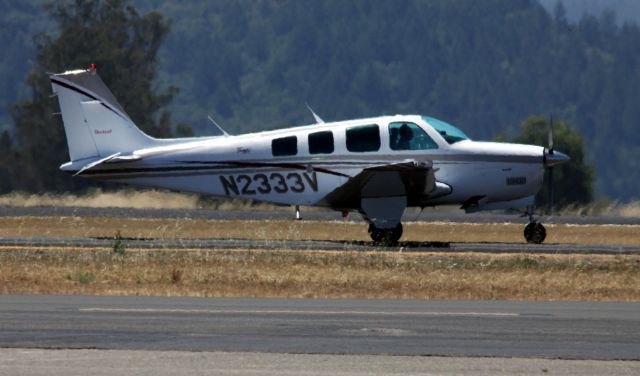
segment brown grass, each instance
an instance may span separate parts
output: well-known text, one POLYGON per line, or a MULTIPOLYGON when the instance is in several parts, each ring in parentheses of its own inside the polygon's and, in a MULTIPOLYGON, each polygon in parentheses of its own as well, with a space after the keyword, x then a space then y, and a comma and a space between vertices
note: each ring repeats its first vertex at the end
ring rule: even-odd
MULTIPOLYGON (((290 207, 252 201, 220 199, 209 196, 186 193, 180 193, 154 189, 136 189, 128 188, 115 191, 104 192, 100 189, 93 188, 83 195, 77 195, 69 193, 57 194, 50 193, 42 194, 32 194, 21 192, 14 192, 0 196, 0 206, 24 207, 47 206, 107 208, 111 207, 145 209, 189 209, 210 208, 222 210, 254 210, 258 208, 266 210, 293 211, 290 207)), ((571 215, 630 217, 640 217, 640 201, 621 203, 605 199, 599 199, 587 205, 565 207, 560 210, 560 214, 571 215)), ((439 206, 430 210, 438 212, 459 212, 458 206, 439 206)), ((321 208, 306 207, 304 211, 325 210, 321 208)), ((417 208, 409 208, 408 211, 417 213, 421 211, 417 208)))
POLYGON ((127 190, 112 192, 102 192, 98 190, 85 195, 61 194, 30 194, 19 192, 14 192, 4 195, 0 195, 0 206, 26 207, 45 206, 106 208, 111 207, 145 209, 196 209, 198 206, 198 195, 185 194, 153 190, 127 190))
MULTIPOLYGON (((232 238, 278 240, 288 239, 297 240, 301 239, 370 241, 364 222, 344 221, 238 220, 211 220, 186 218, 170 219, 94 217, 0 217, 0 236, 9 237, 112 237, 119 230, 124 238, 232 238)), ((522 233, 524 224, 483 224, 411 222, 404 225, 405 230, 402 240, 411 241, 478 242, 509 242, 518 243, 525 242, 522 233)), ((640 226, 622 225, 552 225, 547 226, 547 243, 605 244, 640 245, 640 226)))
MULTIPOLYGON (((222 296, 251 296, 452 299, 612 300, 640 301, 640 255, 512 255, 462 254, 329 251, 241 250, 126 250, 124 256, 114 254, 111 249, 37 248, 8 247, 0 250, 0 293, 22 294, 27 293, 70 294, 222 296)), ((119 230, 124 238, 209 238, 369 240, 364 223, 347 221, 228 221, 193 219, 149 219, 94 217, 2 217, 0 221, 0 236, 51 237, 113 236, 119 230)), ((522 224, 474 224, 406 223, 404 240, 414 241, 487 242, 522 242, 522 224)), ((600 226, 548 225, 548 242, 629 244, 640 245, 640 226, 600 226)))
POLYGON ((301 251, 207 250, 176 251, 156 250, 127 250, 126 256, 117 256, 107 249, 87 251, 83 249, 49 250, 15 250, 0 252, 0 294, 88 294, 111 295, 212 296, 261 296, 339 298, 495 299, 538 300, 593 300, 640 301, 640 256, 564 255, 496 255, 458 254, 301 251))
MULTIPOLYGON (((217 199, 209 196, 152 189, 127 189, 105 192, 99 189, 91 189, 87 193, 80 195, 68 193, 57 193, 31 194, 23 192, 12 192, 0 196, 0 206, 19 207, 73 207, 106 208, 162 209, 183 209, 192 210, 204 208, 223 210, 254 210, 258 208, 264 210, 283 210, 292 211, 289 207, 259 202, 235 199, 217 199)), ((317 210, 312 207, 306 210, 317 210)))
POLYGON ((578 206, 569 206, 561 209, 559 214, 564 215, 589 216, 607 216, 618 217, 635 218, 640 217, 640 201, 634 201, 626 203, 621 203, 604 199, 598 199, 589 204, 578 206))

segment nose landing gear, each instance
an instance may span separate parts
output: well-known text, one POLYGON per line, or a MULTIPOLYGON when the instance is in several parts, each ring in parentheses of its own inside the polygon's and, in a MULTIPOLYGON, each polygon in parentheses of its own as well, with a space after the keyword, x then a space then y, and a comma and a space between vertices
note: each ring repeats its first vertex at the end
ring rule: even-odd
POLYGON ((527 242, 527 243, 540 244, 545 240, 546 236, 546 229, 541 223, 537 222, 531 222, 524 228, 524 236, 527 242))
POLYGON ((533 211, 533 206, 527 206, 527 211, 525 215, 528 215, 529 219, 529 223, 525 227, 524 232, 524 236, 527 242, 527 243, 538 244, 543 243, 546 237, 546 230, 544 226, 534 218, 533 211))

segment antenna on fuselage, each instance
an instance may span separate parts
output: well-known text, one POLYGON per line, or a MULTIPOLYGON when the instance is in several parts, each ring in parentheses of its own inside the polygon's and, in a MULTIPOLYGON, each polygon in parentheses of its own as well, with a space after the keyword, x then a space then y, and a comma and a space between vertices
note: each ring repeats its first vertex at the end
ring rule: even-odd
POLYGON ((324 124, 325 123, 323 119, 317 115, 309 105, 308 103, 305 103, 306 106, 312 114, 316 122, 316 123, 320 124, 324 124))
POLYGON ((208 119, 223 133, 224 137, 226 137, 230 136, 215 120, 210 116, 212 115, 207 115, 208 119))

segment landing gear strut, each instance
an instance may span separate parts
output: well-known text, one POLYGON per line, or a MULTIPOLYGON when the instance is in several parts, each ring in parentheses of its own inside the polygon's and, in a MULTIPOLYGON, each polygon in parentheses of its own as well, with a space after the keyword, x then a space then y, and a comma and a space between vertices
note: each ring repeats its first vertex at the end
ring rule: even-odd
POLYGON ((527 224, 524 230, 524 236, 527 242, 527 243, 538 244, 543 243, 546 237, 546 231, 545 227, 534 218, 533 213, 533 206, 528 206, 526 215, 530 216, 529 217, 529 224, 527 224))
POLYGON ((374 243, 390 246, 396 245, 401 236, 403 232, 403 228, 401 223, 398 223, 395 228, 391 228, 385 229, 375 227, 373 224, 369 224, 368 232, 372 239, 374 243))

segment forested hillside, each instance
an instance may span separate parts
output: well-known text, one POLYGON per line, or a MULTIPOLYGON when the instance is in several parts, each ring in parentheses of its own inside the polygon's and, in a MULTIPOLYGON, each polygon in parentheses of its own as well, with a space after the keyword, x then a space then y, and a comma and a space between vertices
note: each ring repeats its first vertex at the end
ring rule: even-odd
POLYGON ((542 5, 552 12, 560 1, 566 10, 567 17, 570 21, 574 22, 578 21, 581 17, 587 14, 598 16, 604 12, 612 12, 616 17, 619 24, 626 22, 640 22, 640 1, 636 0, 539 0, 542 5))
MULTIPOLYGON (((313 120, 304 104, 309 103, 326 121, 398 113, 425 113, 458 125, 475 139, 493 139, 498 132, 517 134, 520 122, 532 114, 550 114, 574 124, 587 139, 588 157, 595 164, 599 193, 623 200, 639 196, 640 174, 640 89, 640 30, 634 25, 619 26, 614 18, 588 16, 570 24, 561 10, 553 16, 535 0, 406 0, 380 1, 308 0, 277 1, 229 0, 210 2, 175 2, 167 0, 138 0, 133 3, 143 12, 156 9, 171 21, 171 30, 161 50, 158 87, 177 86, 181 91, 170 107, 175 120, 193 125, 197 133, 214 133, 205 116, 211 114, 232 133, 308 123, 313 120)), ((7 65, 5 57, 0 68, 3 85, 24 73, 24 66, 7 65)), ((2 13, 2 44, 14 23, 7 23, 7 15, 2 13)), ((32 48, 25 42, 22 53, 28 56, 32 48)), ((3 86, 0 99, 6 103, 8 94, 3 86)), ((2 2, 0 8, 20 6, 2 2)), ((42 23, 42 18, 26 17, 34 22, 42 23)))
POLYGON ((23 1, 0 0, 0 45, 2 52, 0 56, 0 132, 13 127, 8 109, 17 98, 28 95, 28 90, 23 83, 28 71, 34 60, 35 47, 33 41, 33 36, 43 32, 52 30, 53 22, 43 15, 41 0, 36 1, 32 0, 23 1))

